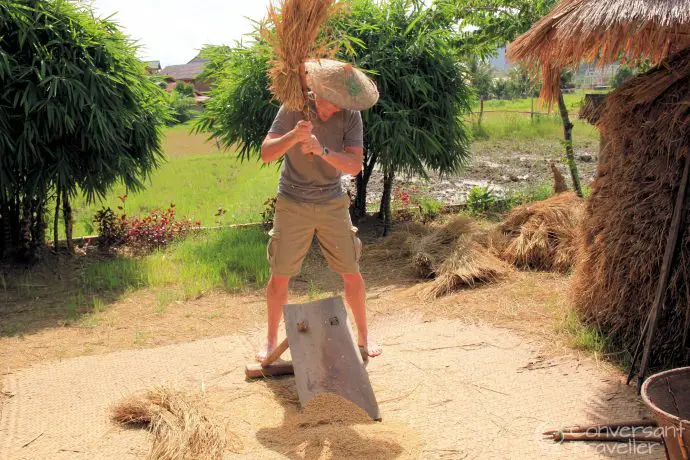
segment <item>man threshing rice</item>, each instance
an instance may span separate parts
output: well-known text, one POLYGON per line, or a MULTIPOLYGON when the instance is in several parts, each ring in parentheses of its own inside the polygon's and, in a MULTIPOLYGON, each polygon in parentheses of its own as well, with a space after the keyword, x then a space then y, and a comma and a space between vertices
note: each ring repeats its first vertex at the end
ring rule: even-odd
POLYGON ((379 96, 375 84, 360 71, 347 64, 327 59, 306 62, 307 82, 310 88, 308 121, 303 119, 305 113, 281 107, 262 146, 262 160, 267 163, 284 159, 281 173, 273 227, 268 252, 272 273, 267 289, 268 327, 266 348, 257 353, 256 359, 261 361, 277 347, 278 329, 282 313, 282 306, 287 303, 289 279, 298 274, 315 234, 330 268, 343 277, 345 298, 352 311, 358 332, 358 344, 372 357, 379 355, 382 351, 368 336, 365 303, 365 284, 359 269, 361 242, 349 216, 349 197, 343 190, 341 178, 344 173, 354 175, 360 172, 363 161, 363 129, 361 113, 375 104, 379 96))

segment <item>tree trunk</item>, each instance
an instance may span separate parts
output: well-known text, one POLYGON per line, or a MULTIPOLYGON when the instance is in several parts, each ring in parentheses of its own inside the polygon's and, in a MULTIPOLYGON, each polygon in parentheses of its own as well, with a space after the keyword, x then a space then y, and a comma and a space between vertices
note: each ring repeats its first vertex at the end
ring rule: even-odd
POLYGON ((358 217, 362 217, 366 215, 367 209, 367 187, 375 166, 377 159, 377 155, 373 153, 370 157, 366 156, 364 157, 363 171, 356 177, 357 193, 355 201, 355 215, 358 217))
POLYGON ((478 125, 481 126, 483 120, 484 108, 484 96, 480 96, 480 111, 478 121, 478 125))
POLYGON ((558 101, 560 113, 563 122, 566 154, 567 161, 571 174, 573 183, 573 187, 578 196, 583 197, 577 166, 575 161, 572 138, 572 132, 574 125, 571 123, 562 92, 559 89, 559 97, 558 101))
POLYGON ((54 246, 54 250, 56 254, 59 252, 59 220, 61 204, 61 191, 59 187, 56 187, 56 203, 54 217, 53 228, 54 246))
POLYGON ((45 240, 45 228, 44 211, 45 195, 43 192, 40 196, 32 200, 32 216, 33 220, 32 225, 32 238, 34 249, 44 244, 45 240))
POLYGON ((12 216, 9 204, 7 203, 0 203, 0 258, 7 257, 11 250, 12 246, 12 241, 11 222, 12 216))
POLYGON ((69 198, 68 192, 64 190, 63 195, 63 215, 66 238, 67 249, 69 254, 74 254, 74 249, 72 237, 73 222, 72 219, 72 210, 69 198))
POLYGON ((20 238, 18 255, 21 260, 27 260, 30 258, 32 245, 32 219, 31 198, 24 196, 21 200, 20 238))
POLYGON ((383 222, 383 232, 382 236, 388 236, 392 226, 392 217, 391 198, 395 175, 393 170, 392 170, 385 173, 384 180, 384 184, 380 210, 380 217, 383 222))

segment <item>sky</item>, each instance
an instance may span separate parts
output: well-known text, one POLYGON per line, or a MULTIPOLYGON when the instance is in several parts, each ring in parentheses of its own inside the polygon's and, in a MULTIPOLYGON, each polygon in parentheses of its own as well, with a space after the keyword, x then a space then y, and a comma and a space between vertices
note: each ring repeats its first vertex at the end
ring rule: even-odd
POLYGON ((140 57, 144 60, 160 60, 162 66, 186 63, 195 57, 199 49, 206 44, 231 44, 252 30, 252 23, 247 18, 258 20, 265 16, 269 0, 90 0, 97 16, 105 17, 115 13, 113 18, 130 37, 137 40, 141 46, 140 57))

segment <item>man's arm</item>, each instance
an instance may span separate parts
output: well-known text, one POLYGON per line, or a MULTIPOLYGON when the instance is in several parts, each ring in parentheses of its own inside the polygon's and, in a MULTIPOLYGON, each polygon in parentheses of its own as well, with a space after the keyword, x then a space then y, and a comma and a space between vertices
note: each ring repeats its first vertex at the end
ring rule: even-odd
POLYGON ((273 133, 269 133, 262 144, 261 151, 262 160, 266 163, 270 163, 279 159, 287 153, 291 148, 300 143, 307 142, 308 144, 311 134, 312 126, 311 122, 299 121, 294 129, 283 135, 273 133))
POLYGON ((347 174, 355 176, 361 173, 363 161, 363 147, 345 147, 345 152, 337 152, 331 151, 326 155, 323 151, 323 147, 316 137, 317 136, 311 135, 312 140, 311 144, 302 144, 302 152, 306 154, 311 153, 320 157, 337 169, 347 174))

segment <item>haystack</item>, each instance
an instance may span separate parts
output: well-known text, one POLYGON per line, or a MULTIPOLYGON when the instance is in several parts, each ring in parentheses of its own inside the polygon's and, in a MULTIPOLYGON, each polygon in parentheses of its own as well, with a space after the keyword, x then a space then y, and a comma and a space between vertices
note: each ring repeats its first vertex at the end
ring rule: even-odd
MULTIPOLYGON (((690 150, 690 47, 663 62, 659 67, 626 83, 609 96, 598 127, 608 140, 606 150, 607 162, 600 165, 586 209, 578 260, 572 285, 572 294, 575 304, 586 320, 600 328, 612 343, 632 353, 639 341, 642 327, 648 317, 658 283, 672 214, 682 172, 690 150)), ((687 334, 690 324, 690 231, 687 220, 681 228, 681 242, 671 269, 670 280, 663 302, 658 328, 652 347, 650 364, 664 366, 688 362, 687 334)), ((685 215, 690 211, 689 200, 685 200, 685 215)))
POLYGON ((569 272, 575 261, 576 246, 575 242, 584 213, 584 201, 572 192, 563 192, 542 201, 517 207, 510 212, 504 222, 499 225, 491 237, 492 250, 503 260, 520 268, 562 272, 569 272))
POLYGON ((221 423, 212 419, 201 398, 169 387, 157 387, 142 395, 129 397, 112 408, 111 415, 112 420, 123 425, 148 427, 153 437, 153 444, 147 456, 147 460, 198 459, 216 460, 223 458, 224 451, 230 447, 237 451, 239 441, 224 428, 221 423))
POLYGON ((459 289, 472 287, 476 285, 496 281, 510 274, 510 267, 489 252, 486 245, 486 234, 469 217, 457 217, 441 225, 434 227, 429 227, 416 224, 407 224, 379 243, 368 247, 364 254, 363 264, 384 264, 390 269, 400 270, 413 278, 432 281, 423 292, 427 297, 434 298, 448 294, 459 289))
POLYGON ((632 65, 649 57, 654 62, 658 62, 668 55, 690 46, 690 2, 686 0, 563 0, 528 31, 518 38, 509 46, 508 57, 542 69, 543 84, 541 97, 553 102, 559 95, 561 71, 565 68, 575 68, 583 61, 595 63, 601 66, 616 63, 623 57, 632 65))

